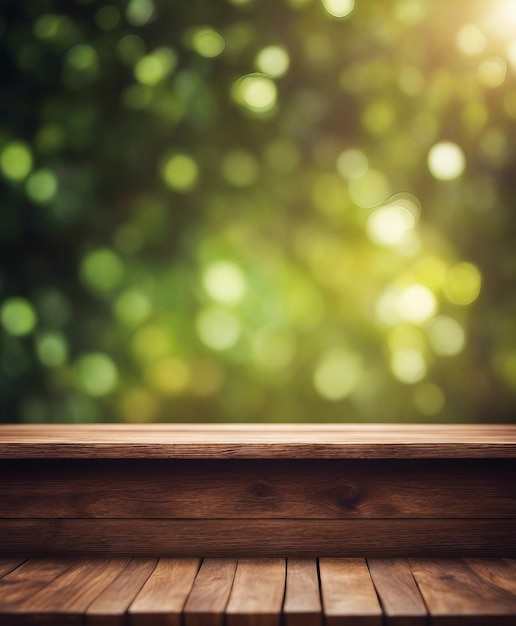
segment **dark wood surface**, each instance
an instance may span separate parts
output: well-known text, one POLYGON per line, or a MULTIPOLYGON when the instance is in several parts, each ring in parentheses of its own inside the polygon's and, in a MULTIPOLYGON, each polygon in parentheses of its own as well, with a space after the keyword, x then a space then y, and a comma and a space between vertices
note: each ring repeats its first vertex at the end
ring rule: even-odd
POLYGON ((2 485, 0 496, 0 518, 237 518, 275 518, 324 519, 347 518, 516 518, 516 464, 512 459, 410 460, 199 460, 74 460, 16 460, 0 462, 2 485))
POLYGON ((227 425, 200 424, 128 425, 114 424, 92 425, 0 425, 0 458, 192 458, 199 459, 224 458, 516 458, 516 425, 461 425, 331 424, 289 425, 241 424, 227 425))
POLYGON ((512 626, 516 623, 516 571, 503 559, 400 559, 383 561, 359 558, 299 559, 267 559, 217 560, 205 559, 199 570, 199 559, 164 558, 157 560, 90 559, 29 559, 10 572, 0 577, 0 622, 1 626, 94 624, 98 626, 136 624, 175 626, 184 620, 185 626, 220 624, 223 619, 228 626, 277 626, 280 622, 290 626, 350 625, 357 626, 412 626, 424 623, 430 626, 512 626))
POLYGON ((417 555, 456 556, 462 554, 469 556, 516 556, 516 525, 513 520, 410 519, 356 520, 134 520, 21 519, 17 520, 0 520, 0 548, 5 556, 30 555, 46 556, 59 555, 119 554, 145 556, 170 555, 189 556, 199 553, 211 557, 265 556, 359 556, 368 551, 371 556, 379 557, 417 555))

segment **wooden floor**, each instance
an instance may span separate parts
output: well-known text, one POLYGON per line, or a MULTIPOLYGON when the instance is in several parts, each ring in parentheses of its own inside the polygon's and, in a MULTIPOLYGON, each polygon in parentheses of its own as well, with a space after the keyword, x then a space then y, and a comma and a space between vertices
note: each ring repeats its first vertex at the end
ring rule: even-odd
POLYGON ((438 625, 443 626, 503 626, 516 624, 516 559, 363 559, 359 558, 281 559, 120 558, 44 559, 0 559, 0 623, 4 626, 25 624, 58 625, 205 626, 215 625, 240 626, 313 626, 317 625, 396 626, 438 625))

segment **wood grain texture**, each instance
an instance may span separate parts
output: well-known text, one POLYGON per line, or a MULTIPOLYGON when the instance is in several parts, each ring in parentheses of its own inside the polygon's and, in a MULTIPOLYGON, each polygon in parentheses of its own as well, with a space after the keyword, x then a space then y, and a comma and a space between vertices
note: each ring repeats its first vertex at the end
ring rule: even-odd
POLYGON ((160 558, 158 564, 130 607, 128 613, 131 626, 148 626, 151 622, 153 626, 181 626, 181 617, 184 605, 191 589, 199 568, 199 558, 160 558))
POLYGON ((285 626, 322 626, 322 612, 317 563, 316 559, 307 559, 287 558, 287 573, 284 605, 283 609, 285 626))
POLYGON ((282 425, 278 424, 203 424, 191 425, 171 424, 139 425, 106 424, 98 425, 0 425, 0 458, 193 458, 198 459, 221 458, 510 458, 516 458, 516 425, 341 424, 282 425))
POLYGON ((23 559, 9 558, 0 559, 0 578, 8 574, 22 564, 24 561, 23 559))
POLYGON ((124 626, 126 611, 150 576, 157 565, 158 559, 154 558, 133 558, 115 579, 89 606, 86 611, 85 618, 86 626, 124 626))
POLYGON ((111 582, 120 572, 127 563, 128 559, 113 558, 111 559, 85 559, 72 562, 63 572, 34 594, 26 597, 23 601, 7 608, 3 616, 3 623, 20 625, 35 624, 42 626, 53 626, 57 624, 65 626, 82 626, 84 613, 88 606, 111 582))
POLYGON ((325 621, 328 626, 382 626, 382 611, 367 566, 365 559, 353 558, 321 558, 319 562, 322 600, 325 621))
POLYGON ((511 459, 451 460, 313 460, 309 462, 296 460, 87 460, 70 460, 3 461, 0 465, 0 475, 4 476, 0 498, 0 518, 200 518, 291 518, 314 519, 356 518, 516 518, 516 466, 511 459))
POLYGON ((441 626, 514 626, 516 619, 516 597, 513 584, 509 585, 506 578, 493 574, 493 567, 486 564, 473 567, 459 560, 447 559, 411 559, 410 563, 412 571, 430 613, 432 625, 441 626))
POLYGON ((226 626, 280 626, 282 605, 284 597, 285 587, 286 563, 284 559, 241 559, 238 563, 230 598, 226 610, 226 626))
POLYGON ((399 558, 375 559, 368 558, 367 562, 371 577, 383 609, 386 626, 425 626, 427 622, 427 611, 414 579, 407 560, 399 558))
POLYGON ((29 559, 0 580, 0 623, 4 622, 12 613, 21 608, 24 602, 33 596, 60 575, 72 565, 73 561, 69 559, 29 559))
POLYGON ((372 557, 409 556, 516 556, 516 526, 513 520, 241 520, 88 520, 61 519, 57 520, 0 520, 1 549, 4 556, 66 556, 75 555, 184 556, 204 555, 208 557, 279 556, 315 557, 320 556, 361 556, 368 553, 372 557))
POLYGON ((236 559, 204 559, 184 608, 184 626, 223 626, 224 613, 233 584, 237 563, 236 559))

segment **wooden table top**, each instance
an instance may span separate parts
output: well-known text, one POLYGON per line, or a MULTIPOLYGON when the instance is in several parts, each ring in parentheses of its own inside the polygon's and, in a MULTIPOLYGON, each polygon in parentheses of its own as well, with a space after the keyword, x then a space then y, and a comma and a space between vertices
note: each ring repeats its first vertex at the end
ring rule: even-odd
POLYGON ((176 424, 130 425, 124 424, 68 425, 0 425, 0 459, 25 458, 157 458, 226 459, 237 458, 288 459, 317 458, 323 459, 382 458, 516 458, 516 425, 471 425, 455 424, 441 425, 419 424, 176 424))

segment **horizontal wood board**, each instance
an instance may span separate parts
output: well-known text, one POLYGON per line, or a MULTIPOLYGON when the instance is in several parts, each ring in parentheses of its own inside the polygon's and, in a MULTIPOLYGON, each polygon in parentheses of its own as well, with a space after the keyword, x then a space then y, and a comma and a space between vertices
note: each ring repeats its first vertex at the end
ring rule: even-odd
POLYGON ((516 425, 468 425, 332 424, 286 425, 242 424, 226 425, 201 424, 191 425, 180 424, 136 425, 107 424, 99 425, 0 425, 0 458, 193 458, 198 459, 221 458, 516 458, 516 425))
POLYGON ((203 519, 218 518, 323 519, 348 518, 516 518, 516 463, 509 459, 409 460, 183 460, 39 460, 0 461, 0 474, 3 478, 0 493, 0 518, 92 518, 203 519))
POLYGON ((399 520, 394 519, 372 520, 149 520, 26 519, 4 520, 0 521, 0 556, 103 555, 159 556, 172 555, 185 557, 202 554, 208 557, 266 557, 362 556, 367 553, 372 557, 403 556, 477 556, 516 557, 516 525, 513 520, 424 520, 399 520))

